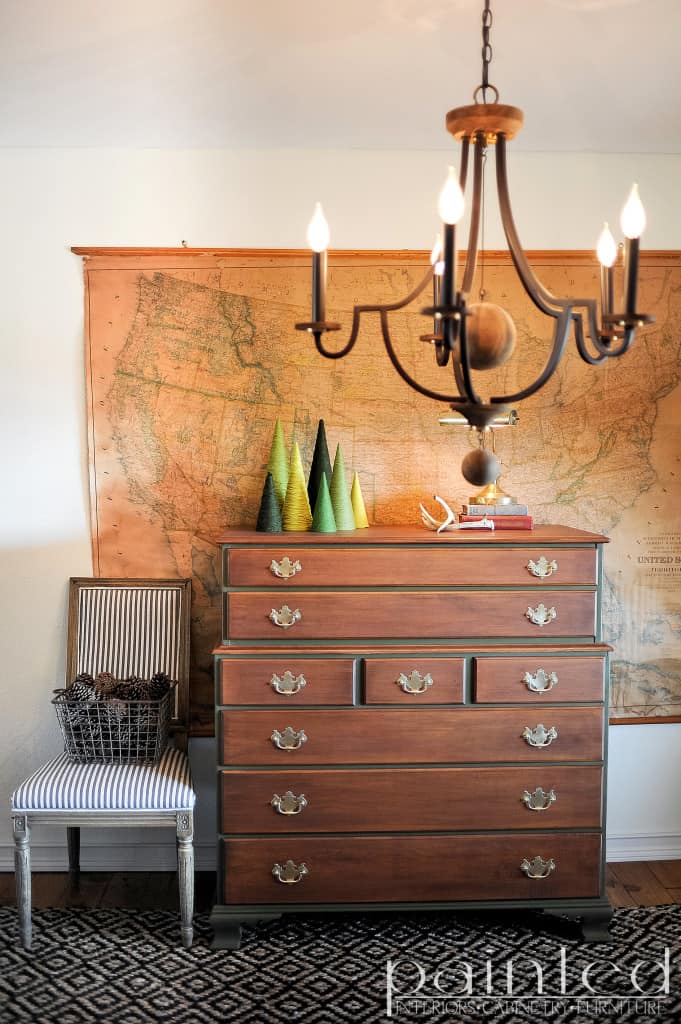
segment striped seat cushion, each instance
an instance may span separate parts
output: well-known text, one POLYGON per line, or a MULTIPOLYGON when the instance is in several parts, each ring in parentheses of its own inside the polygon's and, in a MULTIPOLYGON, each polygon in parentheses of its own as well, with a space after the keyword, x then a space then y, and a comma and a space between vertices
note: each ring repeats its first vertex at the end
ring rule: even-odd
POLYGON ((12 795, 12 811, 62 810, 66 811, 83 810, 171 810, 192 809, 195 799, 187 757, 180 751, 168 748, 159 762, 153 765, 114 765, 82 764, 71 762, 64 753, 48 762, 21 784, 12 795))

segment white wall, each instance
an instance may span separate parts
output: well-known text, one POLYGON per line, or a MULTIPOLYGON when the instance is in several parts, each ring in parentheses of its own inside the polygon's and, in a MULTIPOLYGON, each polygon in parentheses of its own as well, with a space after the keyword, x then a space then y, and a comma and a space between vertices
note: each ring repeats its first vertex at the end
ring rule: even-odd
MULTIPOLYGON (((0 870, 11 867, 9 799, 12 788, 60 744, 49 698, 53 688, 63 683, 67 577, 91 574, 85 427, 82 267, 68 249, 72 244, 171 246, 186 238, 192 246, 302 247, 313 200, 322 199, 333 229, 332 245, 341 248, 429 248, 436 228, 434 201, 452 151, 420 153, 263 151, 53 150, 0 150, 1 242, 0 405, 3 499, 0 505, 0 550, 2 554, 0 728, 0 858, 0 870)), ((516 219, 527 248, 591 248, 603 218, 614 222, 631 180, 639 180, 651 225, 644 241, 647 248, 681 248, 681 208, 676 199, 681 157, 513 154, 511 173, 516 219)), ((611 731, 609 847, 611 859, 681 856, 681 725, 612 727, 611 731)), ((84 833, 83 865, 152 867, 172 863, 172 836, 146 834, 140 846, 133 835, 84 833)), ((198 863, 207 867, 213 860, 212 742, 200 739, 192 744, 193 767, 199 784, 198 863)), ((46 868, 64 865, 63 834, 35 830, 34 864, 46 868)), ((504 247, 496 226, 489 226, 487 247, 504 247)))

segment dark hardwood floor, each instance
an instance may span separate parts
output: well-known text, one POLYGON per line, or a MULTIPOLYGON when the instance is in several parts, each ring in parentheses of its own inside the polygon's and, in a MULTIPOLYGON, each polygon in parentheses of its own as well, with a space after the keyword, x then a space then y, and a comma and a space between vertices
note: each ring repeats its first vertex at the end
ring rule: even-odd
MULTIPOLYGON (((71 885, 68 873, 40 872, 32 875, 32 902, 35 907, 121 907, 177 909, 178 894, 175 874, 166 872, 147 873, 82 872, 78 888, 71 885)), ((607 866, 607 891, 613 907, 681 904, 681 861, 656 861, 652 862, 614 863, 607 866)), ((215 875, 211 872, 197 872, 195 889, 195 908, 197 912, 209 912, 214 899, 215 875)), ((14 873, 0 873, 0 906, 13 905, 15 901, 14 873)))

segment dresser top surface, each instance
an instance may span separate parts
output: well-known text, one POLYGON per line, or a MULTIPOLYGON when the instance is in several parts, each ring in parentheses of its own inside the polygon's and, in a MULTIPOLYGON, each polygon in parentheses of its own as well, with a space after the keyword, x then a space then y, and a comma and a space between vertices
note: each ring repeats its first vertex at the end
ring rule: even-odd
POLYGON ((348 546, 393 545, 397 544, 442 546, 471 545, 492 546, 496 544, 527 546, 554 544, 599 544, 609 542, 605 536, 565 526, 553 525, 539 525, 530 530, 457 530, 439 534, 421 527, 407 526, 377 526, 351 531, 342 531, 332 534, 291 531, 277 534, 258 532, 251 528, 237 528, 228 530, 216 537, 216 543, 222 545, 248 545, 264 547, 297 547, 311 545, 348 546))

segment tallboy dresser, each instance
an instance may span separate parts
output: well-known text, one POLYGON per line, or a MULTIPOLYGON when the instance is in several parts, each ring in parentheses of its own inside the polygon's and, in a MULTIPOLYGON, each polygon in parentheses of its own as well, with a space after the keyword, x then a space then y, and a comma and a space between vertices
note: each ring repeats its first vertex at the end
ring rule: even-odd
POLYGON ((579 918, 585 939, 606 940, 611 912, 604 889, 604 809, 608 647, 600 641, 601 552, 605 537, 562 527, 542 526, 531 531, 463 531, 438 535, 419 528, 379 527, 333 535, 287 533, 271 535, 236 529, 221 537, 223 584, 223 640, 215 652, 219 823, 218 900, 211 917, 217 948, 238 948, 243 924, 292 912, 503 907, 530 908, 579 918))

